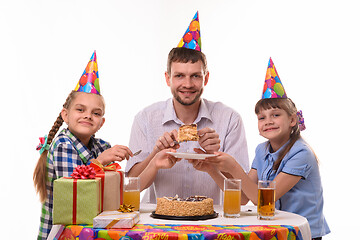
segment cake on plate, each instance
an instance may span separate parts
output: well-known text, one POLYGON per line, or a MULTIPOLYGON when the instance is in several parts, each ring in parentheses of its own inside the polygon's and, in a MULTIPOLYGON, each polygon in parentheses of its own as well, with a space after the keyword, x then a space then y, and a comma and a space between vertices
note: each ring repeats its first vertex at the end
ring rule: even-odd
POLYGON ((157 205, 156 209, 155 214, 161 215, 174 216, 202 216, 215 214, 214 213, 213 199, 205 196, 195 196, 189 197, 185 199, 180 198, 177 196, 173 197, 169 197, 157 198, 157 205))
POLYGON ((178 134, 178 142, 191 141, 198 141, 199 139, 198 133, 197 130, 197 124, 192 124, 190 125, 183 125, 179 127, 178 134))

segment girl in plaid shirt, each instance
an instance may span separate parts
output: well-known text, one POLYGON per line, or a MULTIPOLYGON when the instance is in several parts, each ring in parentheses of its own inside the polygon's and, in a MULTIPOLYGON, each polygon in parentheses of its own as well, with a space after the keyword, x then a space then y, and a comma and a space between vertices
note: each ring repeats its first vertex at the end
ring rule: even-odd
MULTIPOLYGON (((105 121, 104 115, 105 111, 105 105, 103 97, 99 94, 99 89, 94 95, 94 91, 90 92, 86 92, 84 88, 79 87, 70 93, 63 106, 62 110, 48 134, 42 141, 38 148, 41 154, 34 172, 33 178, 36 190, 39 194, 42 203, 41 220, 38 239, 46 239, 51 229, 52 225, 53 191, 53 181, 58 178, 63 177, 69 177, 75 168, 79 165, 89 165, 92 159, 98 159, 104 166, 114 161, 120 161, 126 159, 133 155, 128 147, 118 145, 111 147, 109 143, 93 136, 103 125, 105 121), (62 129, 56 138, 55 136, 64 121, 69 128, 62 129)), ((95 61, 91 61, 94 57, 93 55, 79 83, 85 74, 89 78, 88 72, 95 72, 94 67, 89 69, 89 64, 96 63, 96 54, 95 61)), ((97 74, 97 64, 95 69, 97 74)))

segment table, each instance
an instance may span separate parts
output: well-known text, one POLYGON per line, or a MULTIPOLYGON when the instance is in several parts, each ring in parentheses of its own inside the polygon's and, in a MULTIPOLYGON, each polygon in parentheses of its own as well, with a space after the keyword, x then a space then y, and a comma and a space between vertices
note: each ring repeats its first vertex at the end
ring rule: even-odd
MULTIPOLYGON (((185 221, 171 220, 155 219, 150 216, 151 212, 155 210, 156 204, 142 204, 140 210, 140 221, 130 231, 125 229, 97 230, 91 229, 98 232, 98 239, 145 240, 227 240, 254 239, 258 240, 263 238, 270 239, 276 235, 278 236, 297 235, 297 239, 311 240, 311 231, 307 220, 303 217, 292 213, 281 211, 276 211, 274 220, 258 220, 257 215, 256 206, 242 206, 241 211, 241 216, 238 218, 223 218, 222 206, 215 205, 214 209, 219 215, 217 218, 205 220, 193 221, 185 221), (247 232, 246 238, 242 236, 243 232, 247 232), (240 231, 242 234, 235 233, 240 231), (102 235, 106 234, 106 238, 102 235)), ((82 229, 87 228, 91 228, 91 226, 84 226, 70 225, 66 227, 73 232, 75 236, 79 235, 82 229)), ((85 239, 80 237, 79 240, 85 239)))

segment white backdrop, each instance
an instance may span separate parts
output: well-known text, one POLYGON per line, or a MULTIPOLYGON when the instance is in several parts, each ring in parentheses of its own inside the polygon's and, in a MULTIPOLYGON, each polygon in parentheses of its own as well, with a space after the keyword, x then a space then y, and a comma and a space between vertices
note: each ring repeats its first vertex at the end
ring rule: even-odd
POLYGON ((10 239, 10 234, 19 239, 35 239, 39 225, 40 205, 34 191, 32 180, 33 171, 39 155, 35 149, 39 137, 47 134, 56 118, 68 94, 76 85, 93 51, 97 50, 101 89, 106 101, 106 123, 97 136, 116 144, 127 145, 134 114, 151 103, 172 97, 164 79, 167 54, 171 48, 176 46, 196 11, 199 11, 203 50, 209 61, 210 79, 203 96, 214 101, 221 101, 240 112, 244 120, 248 142, 250 162, 257 144, 264 140, 258 134, 254 105, 261 95, 267 64, 271 55, 287 93, 303 111, 307 128, 302 134, 314 149, 319 158, 325 197, 325 214, 332 232, 326 239, 350 239, 350 229, 357 227, 352 216, 360 216, 355 204, 350 208, 355 192, 351 192, 359 168, 359 158, 356 154, 359 133, 357 104, 359 87, 360 45, 359 29, 360 17, 355 1, 212 1, 208 0, 196 1, 137 0, 127 1, 39 1, 12 1, 0 0, 0 63, 2 115, 1 121, 2 131, 1 145, 2 151, 1 198, 2 220, 6 222, 1 235, 10 239))

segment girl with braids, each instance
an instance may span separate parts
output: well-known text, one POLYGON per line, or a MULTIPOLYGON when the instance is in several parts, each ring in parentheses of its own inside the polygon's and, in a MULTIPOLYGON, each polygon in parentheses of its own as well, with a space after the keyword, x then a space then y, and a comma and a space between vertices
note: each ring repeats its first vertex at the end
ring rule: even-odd
POLYGON ((94 52, 75 90, 70 93, 64 104, 61 112, 55 122, 48 135, 43 138, 37 149, 40 150, 40 157, 34 172, 33 178, 36 190, 39 194, 42 203, 41 220, 38 239, 46 239, 51 229, 52 225, 53 191, 53 181, 58 178, 63 177, 69 177, 75 168, 79 165, 89 165, 94 158, 104 165, 106 165, 114 161, 120 161, 126 159, 133 155, 128 147, 118 145, 111 147, 109 143, 94 137, 94 135, 103 125, 105 121, 104 115, 105 111, 105 105, 104 100, 100 93, 98 82, 98 77, 96 59, 96 53, 94 52), (63 122, 67 124, 67 128, 61 130, 59 134, 55 137, 63 122))
POLYGON ((275 193, 276 201, 276 208, 280 210, 292 212, 306 217, 309 223, 313 239, 319 239, 330 232, 329 228, 323 214, 323 192, 317 159, 311 148, 300 135, 300 131, 305 129, 304 122, 301 111, 297 112, 296 106, 291 99, 287 97, 274 65, 270 57, 269 65, 266 76, 262 99, 258 101, 255 107, 255 112, 258 118, 258 128, 260 135, 267 139, 267 141, 258 145, 256 149, 256 154, 250 172, 246 173, 233 157, 225 153, 220 152, 216 153, 216 157, 206 159, 205 161, 197 162, 197 169, 208 172, 223 190, 224 178, 220 172, 226 172, 232 175, 232 178, 242 179, 242 204, 246 204, 250 199, 256 206, 258 199, 258 195, 257 184, 258 180, 272 180, 276 182, 276 189, 275 193))

